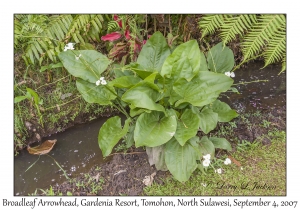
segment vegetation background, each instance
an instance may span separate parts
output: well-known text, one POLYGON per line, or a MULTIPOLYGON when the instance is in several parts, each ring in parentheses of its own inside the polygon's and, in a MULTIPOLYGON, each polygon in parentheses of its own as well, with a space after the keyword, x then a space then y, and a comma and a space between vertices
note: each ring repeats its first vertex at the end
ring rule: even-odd
MULTIPOLYGON (((138 12, 145 13, 149 12, 166 13, 168 8, 172 8, 171 13, 199 13, 200 6, 196 8, 192 5, 198 5, 198 2, 192 2, 185 7, 185 11, 182 10, 183 6, 182 3, 177 4, 173 3, 172 4, 160 2, 155 2, 147 3, 147 6, 142 5, 138 2, 125 3, 120 1, 108 2, 103 5, 96 7, 91 4, 82 5, 73 3, 71 6, 69 2, 54 1, 49 5, 46 6, 37 1, 28 1, 24 2, 18 1, 13 7, 8 5, 1 5, 2 19, 3 26, 6 30, 0 35, 3 41, 4 47, 1 51, 1 57, 3 72, 3 76, 1 84, 3 92, 3 102, 1 112, 2 119, 1 126, 4 132, 3 139, 3 147, 12 149, 5 149, 1 155, 11 157, 11 152, 14 147, 11 141, 14 131, 14 120, 12 116, 14 116, 13 99, 14 95, 8 87, 13 88, 13 75, 11 71, 13 64, 13 13, 25 13, 35 12, 36 8, 40 8, 39 12, 49 13, 54 11, 59 12, 65 12, 66 8, 73 13, 82 13, 84 7, 87 13, 109 13, 107 12, 115 13, 130 12, 132 4, 140 5, 138 12)), ((296 180, 295 176, 299 170, 298 166, 294 157, 297 151, 297 131, 298 127, 296 119, 298 115, 297 106, 297 98, 292 96, 297 96, 298 79, 299 73, 292 69, 297 69, 298 54, 296 49, 298 15, 296 13, 296 5, 293 3, 288 3, 282 4, 282 1, 253 1, 246 7, 233 1, 228 1, 226 5, 221 1, 215 1, 214 6, 201 6, 206 9, 200 12, 213 13, 235 12, 244 13, 255 11, 255 13, 264 13, 287 12, 288 38, 287 46, 288 52, 288 68, 292 70, 288 74, 288 104, 289 108, 288 115, 288 136, 290 140, 287 145, 288 149, 287 157, 288 163, 288 199, 294 199, 299 182, 296 180)), ((0 163, 3 167, 7 168, 7 172, 3 175, 1 183, 5 190, 1 192, 1 197, 7 197, 7 195, 12 195, 11 190, 11 182, 5 180, 11 180, 13 169, 13 158, 9 160, 2 158, 0 163)), ((100 4, 95 2, 96 5, 100 4)))

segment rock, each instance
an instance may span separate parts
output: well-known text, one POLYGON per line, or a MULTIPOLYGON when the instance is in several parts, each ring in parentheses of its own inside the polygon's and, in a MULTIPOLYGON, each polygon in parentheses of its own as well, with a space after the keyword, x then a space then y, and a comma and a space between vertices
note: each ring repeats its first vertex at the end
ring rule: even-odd
POLYGON ((25 121, 25 127, 29 130, 31 130, 32 125, 33 124, 27 121, 25 121))
POLYGON ((37 132, 35 136, 40 142, 41 138, 39 134, 37 132))

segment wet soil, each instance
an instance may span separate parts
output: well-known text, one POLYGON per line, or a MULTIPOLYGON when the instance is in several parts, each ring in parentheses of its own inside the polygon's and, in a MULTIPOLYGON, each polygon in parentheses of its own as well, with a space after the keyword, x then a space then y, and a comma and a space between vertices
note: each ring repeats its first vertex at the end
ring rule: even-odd
MULTIPOLYGON (((95 165, 88 174, 83 174, 72 180, 67 181, 59 185, 52 186, 55 193, 56 194, 66 195, 70 191, 74 196, 97 195, 101 196, 132 195, 144 195, 143 190, 145 186, 143 182, 144 176, 149 176, 155 172, 154 182, 164 185, 163 178, 172 175, 168 172, 157 171, 155 167, 149 165, 146 151, 140 148, 137 149, 132 149, 126 154, 120 154, 116 153, 112 155, 112 159, 108 162, 104 164, 95 165), (91 187, 91 183, 86 181, 86 177, 92 177, 93 187, 91 187), (79 187, 75 184, 80 182, 87 183, 86 186, 79 187), (96 185, 100 188, 96 191, 94 190, 96 185)), ((239 117, 234 120, 236 126, 231 133, 224 136, 231 142, 233 148, 235 148, 237 142, 231 140, 236 138, 239 142, 244 140, 250 142, 259 141, 264 145, 270 145, 273 141, 265 135, 271 130, 286 130, 286 106, 276 108, 271 108, 268 110, 262 110, 259 115, 255 115, 253 111, 248 113, 248 118, 239 117), (264 127, 262 123, 264 120, 270 123, 264 127)), ((221 124, 212 132, 212 135, 220 130, 220 128, 226 124, 221 124)), ((200 136, 205 134, 198 133, 199 137, 200 136)))

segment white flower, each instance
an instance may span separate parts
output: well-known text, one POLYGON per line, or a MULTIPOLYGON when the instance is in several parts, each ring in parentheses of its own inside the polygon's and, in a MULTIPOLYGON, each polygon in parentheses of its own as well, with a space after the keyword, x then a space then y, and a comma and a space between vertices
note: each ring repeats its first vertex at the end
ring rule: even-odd
POLYGON ((227 165, 231 164, 231 160, 228 158, 226 158, 224 162, 225 165, 227 165))
POLYGON ((243 170, 243 167, 239 168, 242 170, 243 170))
POLYGON ((230 77, 230 72, 225 72, 225 75, 229 77, 230 77))
POLYGON ((104 77, 100 77, 100 81, 103 80, 105 80, 104 77))
POLYGON ((235 77, 235 73, 233 72, 225 72, 225 75, 229 77, 235 77))
POLYGON ((65 46, 64 51, 70 50, 74 50, 74 47, 75 43, 69 43, 65 46))
POLYGON ((208 185, 205 183, 201 183, 202 186, 205 187, 208 185))
POLYGON ((220 168, 216 170, 215 169, 215 173, 217 173, 221 174, 222 173, 222 169, 220 168))
POLYGON ((105 80, 101 80, 101 84, 104 85, 108 84, 107 83, 105 80))
POLYGON ((202 164, 203 164, 204 167, 208 167, 210 163, 210 160, 209 159, 205 159, 202 164))
POLYGON ((202 157, 206 160, 210 160, 211 156, 212 155, 208 154, 202 157))
POLYGON ((96 80, 96 85, 99 86, 100 84, 100 80, 98 80, 97 82, 96 80))
POLYGON ((79 56, 77 56, 75 55, 76 60, 77 60, 83 55, 79 54, 79 56))

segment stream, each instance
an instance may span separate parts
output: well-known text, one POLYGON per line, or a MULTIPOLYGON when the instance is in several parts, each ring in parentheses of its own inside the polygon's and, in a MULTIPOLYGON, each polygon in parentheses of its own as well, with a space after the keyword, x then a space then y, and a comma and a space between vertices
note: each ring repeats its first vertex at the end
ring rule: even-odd
MULTIPOLYGON (((14 195, 28 195, 33 193, 37 189, 49 189, 50 185, 54 186, 57 182, 59 184, 67 180, 63 172, 57 165, 52 158, 54 158, 66 172, 69 178, 73 178, 80 174, 88 172, 93 165, 103 163, 108 160, 103 160, 102 154, 97 142, 99 129, 108 118, 101 118, 85 124, 77 125, 61 133, 57 133, 41 140, 44 141, 50 139, 57 139, 57 143, 49 154, 51 157, 44 155, 39 156, 35 155, 30 155, 26 150, 20 151, 19 155, 14 158, 14 195)), ((281 65, 270 65, 264 69, 259 69, 265 65, 261 62, 249 63, 246 68, 242 68, 235 71, 234 83, 247 82, 257 80, 270 80, 267 82, 262 82, 239 85, 235 86, 241 94, 231 93, 227 93, 221 97, 221 100, 227 102, 232 108, 236 109, 239 113, 247 111, 260 110, 267 110, 271 107, 281 107, 286 105, 286 71, 277 76, 281 69, 281 65)))

